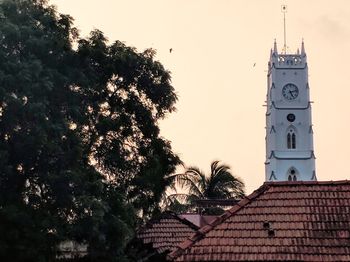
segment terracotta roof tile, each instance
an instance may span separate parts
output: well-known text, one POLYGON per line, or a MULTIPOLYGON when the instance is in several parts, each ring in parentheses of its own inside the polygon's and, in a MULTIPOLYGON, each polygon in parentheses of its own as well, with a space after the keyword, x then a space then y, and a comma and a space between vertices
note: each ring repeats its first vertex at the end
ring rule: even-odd
POLYGON ((177 249, 170 253, 168 258, 178 261, 276 261, 280 260, 291 261, 299 260, 306 261, 350 261, 350 181, 331 181, 329 182, 282 182, 266 183, 261 187, 229 210, 193 235, 177 249))
POLYGON ((136 238, 143 240, 141 241, 145 244, 151 244, 154 249, 159 253, 161 253, 172 250, 181 243, 194 233, 199 228, 188 221, 179 217, 175 214, 171 212, 166 212, 156 219, 151 220, 146 226, 146 227, 139 231, 136 238))

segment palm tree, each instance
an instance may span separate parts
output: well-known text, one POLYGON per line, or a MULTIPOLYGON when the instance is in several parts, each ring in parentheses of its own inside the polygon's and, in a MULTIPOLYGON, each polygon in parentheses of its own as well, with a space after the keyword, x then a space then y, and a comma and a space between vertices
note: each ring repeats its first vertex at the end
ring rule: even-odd
POLYGON ((176 184, 187 191, 185 194, 174 194, 169 196, 169 202, 172 203, 181 201, 186 207, 193 207, 197 200, 204 200, 233 199, 237 200, 242 198, 244 195, 244 183, 238 178, 231 174, 229 166, 219 163, 219 161, 214 161, 211 165, 211 171, 208 177, 200 170, 196 167, 192 167, 186 168, 185 172, 180 174, 176 174, 175 177, 176 184))

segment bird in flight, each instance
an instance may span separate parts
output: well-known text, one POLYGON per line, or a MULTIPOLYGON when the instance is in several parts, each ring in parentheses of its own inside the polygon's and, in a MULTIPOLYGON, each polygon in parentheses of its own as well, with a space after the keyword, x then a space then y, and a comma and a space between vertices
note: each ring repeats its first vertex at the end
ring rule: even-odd
POLYGON ((172 53, 173 49, 171 48, 170 47, 169 52, 172 53))

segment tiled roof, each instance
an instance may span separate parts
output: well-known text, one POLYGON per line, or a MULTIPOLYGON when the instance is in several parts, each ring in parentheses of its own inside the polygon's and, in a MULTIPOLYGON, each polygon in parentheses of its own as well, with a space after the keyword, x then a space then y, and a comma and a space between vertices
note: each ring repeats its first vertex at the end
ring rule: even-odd
POLYGON ((166 212, 156 219, 150 221, 147 226, 143 229, 137 234, 137 238, 142 240, 143 244, 151 244, 158 254, 165 252, 173 250, 175 247, 191 235, 199 228, 187 220, 179 217, 174 213, 170 212, 166 212))
POLYGON ((337 181, 333 182, 280 182, 266 183, 257 190, 219 217, 203 228, 179 245, 179 247, 168 255, 168 259, 179 261, 289 261, 350 261, 350 181, 337 181))

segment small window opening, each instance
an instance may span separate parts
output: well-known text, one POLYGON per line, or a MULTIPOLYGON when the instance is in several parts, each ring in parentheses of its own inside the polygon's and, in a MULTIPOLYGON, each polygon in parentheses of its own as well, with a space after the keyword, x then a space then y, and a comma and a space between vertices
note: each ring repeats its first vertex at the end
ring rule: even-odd
POLYGON ((296 181, 298 180, 297 177, 298 172, 297 171, 294 167, 293 167, 289 169, 288 174, 288 181, 296 181))
POLYGON ((289 175, 288 177, 288 181, 297 181, 297 179, 296 175, 289 175))
POLYGON ((293 168, 292 170, 291 168, 290 173, 288 177, 288 181, 297 181, 296 172, 293 168))
POLYGON ((265 229, 269 229, 270 227, 270 222, 266 221, 264 222, 263 223, 263 228, 265 229))
POLYGON ((291 147, 291 135, 289 132, 287 135, 287 148, 290 149, 291 147))

